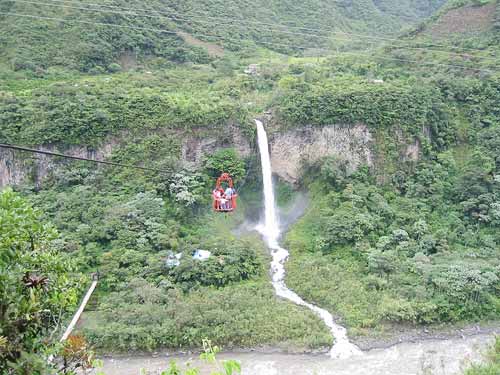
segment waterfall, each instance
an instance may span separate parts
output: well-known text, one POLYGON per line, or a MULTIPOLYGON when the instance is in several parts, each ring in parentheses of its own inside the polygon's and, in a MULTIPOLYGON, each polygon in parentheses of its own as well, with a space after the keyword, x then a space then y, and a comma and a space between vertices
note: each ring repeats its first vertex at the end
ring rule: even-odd
POLYGON ((277 247, 280 233, 279 222, 276 212, 275 199, 272 178, 272 172, 268 147, 268 142, 267 135, 261 121, 256 120, 257 126, 257 134, 261 160, 262 170, 265 211, 264 224, 260 228, 270 248, 277 247))
POLYGON ((272 180, 272 172, 267 135, 261 121, 255 120, 257 127, 258 144, 261 158, 265 209, 264 222, 260 224, 257 228, 264 238, 271 252, 272 257, 271 268, 273 286, 278 296, 289 300, 298 305, 304 306, 308 308, 318 315, 325 323, 330 330, 334 338, 334 344, 329 353, 332 358, 346 358, 355 354, 361 354, 361 351, 353 344, 349 342, 345 328, 335 323, 332 315, 327 311, 316 306, 306 302, 292 290, 288 289, 285 283, 285 269, 284 265, 289 256, 289 252, 285 249, 279 246, 280 228, 277 213, 272 180))

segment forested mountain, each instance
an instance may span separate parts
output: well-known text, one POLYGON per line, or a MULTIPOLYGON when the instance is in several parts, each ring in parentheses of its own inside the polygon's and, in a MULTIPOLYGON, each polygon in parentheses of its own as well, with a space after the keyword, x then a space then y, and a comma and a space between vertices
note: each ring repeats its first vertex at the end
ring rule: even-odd
POLYGON ((257 220, 262 206, 262 184, 253 118, 265 119, 276 176, 278 202, 284 216, 304 189, 310 195, 304 215, 282 239, 291 252, 285 282, 304 299, 330 311, 358 343, 387 338, 397 343, 401 329, 497 321, 500 316, 500 116, 499 1, 349 1, 345 0, 259 1, 109 1, 98 5, 88 1, 15 1, 0 2, 0 142, 161 170, 157 172, 90 164, 0 149, 0 184, 11 187, 0 195, 0 251, 0 296, 9 295, 9 305, 22 301, 0 325, 0 372, 15 363, 34 373, 47 366, 47 347, 57 354, 56 330, 72 314, 83 275, 98 271, 102 279, 78 330, 96 351, 123 351, 197 348, 205 337, 228 348, 271 346, 293 351, 325 349, 333 340, 323 321, 310 311, 277 298, 269 282, 269 253, 256 233, 234 230, 248 220, 257 220), (210 211, 214 179, 224 171, 232 173, 241 198, 237 212, 227 217, 210 211), (201 263, 192 257, 199 250, 211 250, 211 258, 201 263), (13 340, 29 329, 25 340, 13 340), (47 258, 31 257, 47 251, 47 258))
MULTIPOLYGON (((84 1, 63 2, 50 0, 45 1, 9 0, 0 3, 0 41, 3 47, 0 53, 0 62, 15 70, 30 70, 42 74, 52 67, 56 67, 94 73, 118 70, 118 64, 125 68, 134 67, 145 59, 161 58, 170 61, 203 63, 209 60, 210 56, 201 41, 210 42, 225 49, 248 55, 255 55, 256 50, 263 48, 281 52, 299 54, 306 52, 319 53, 314 49, 327 47, 332 43, 338 43, 350 37, 336 32, 369 32, 375 34, 395 33, 409 21, 415 21, 430 14, 443 1, 379 1, 363 0, 359 1, 309 0, 299 2, 293 1, 257 1, 252 3, 236 0, 227 1, 207 0, 169 1, 156 0, 147 2, 115 0, 100 4, 84 1)), ((163 64, 162 60, 155 60, 150 63, 163 64)))

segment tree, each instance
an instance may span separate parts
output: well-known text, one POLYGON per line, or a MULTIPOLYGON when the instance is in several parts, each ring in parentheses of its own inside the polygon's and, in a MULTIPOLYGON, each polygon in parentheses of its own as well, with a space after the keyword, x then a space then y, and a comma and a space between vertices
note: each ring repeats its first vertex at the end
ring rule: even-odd
POLYGON ((444 269, 437 270, 436 274, 431 277, 432 282, 436 288, 446 294, 451 299, 464 302, 470 299, 475 301, 484 300, 488 292, 492 291, 499 281, 498 277, 494 272, 477 269, 468 265, 452 265, 444 269))
POLYGON ((490 220, 488 213, 491 204, 495 203, 495 196, 494 191, 496 182, 494 173, 495 171, 495 161, 490 157, 483 154, 480 150, 476 150, 471 157, 464 169, 464 172, 457 184, 455 193, 459 200, 465 214, 473 219, 484 222, 489 222, 490 220))
POLYGON ((58 236, 57 232, 48 224, 42 221, 40 213, 34 209, 19 196, 10 190, 0 193, 0 367, 0 372, 12 374, 43 374, 48 371, 47 356, 57 353, 57 330, 60 326, 62 316, 76 305, 78 297, 76 280, 72 280, 70 273, 73 269, 72 263, 56 250, 54 241, 58 236))
POLYGON ((348 161, 344 160, 334 157, 326 158, 321 167, 320 172, 321 177, 335 188, 340 189, 344 187, 345 181, 346 179, 352 172, 351 168, 348 161))
POLYGON ((193 207, 206 199, 206 192, 202 177, 199 174, 186 171, 182 171, 173 175, 169 186, 169 190, 175 201, 185 207, 193 207))
POLYGON ((368 257, 368 268, 370 272, 376 273, 380 276, 394 272, 397 268, 398 262, 396 254, 391 251, 387 251, 383 252, 379 250, 373 250, 368 257))
POLYGON ((229 173, 234 180, 237 181, 243 177, 245 173, 245 168, 244 163, 238 155, 236 151, 231 148, 223 149, 216 152, 212 155, 208 156, 205 161, 205 166, 210 176, 215 177, 219 177, 220 174, 224 172, 229 173))
POLYGON ((375 226, 375 219, 371 214, 362 212, 354 214, 349 209, 345 202, 332 216, 328 218, 324 230, 325 238, 330 246, 335 245, 344 245, 353 244, 357 241, 361 240, 364 236, 374 230, 375 226))

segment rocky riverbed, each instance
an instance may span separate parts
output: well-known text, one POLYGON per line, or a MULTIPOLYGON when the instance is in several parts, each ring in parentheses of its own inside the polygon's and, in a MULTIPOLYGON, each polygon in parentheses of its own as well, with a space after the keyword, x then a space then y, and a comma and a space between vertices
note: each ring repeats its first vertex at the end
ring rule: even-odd
MULTIPOLYGON (((326 355, 273 353, 249 352, 232 352, 224 353, 219 356, 219 360, 232 359, 242 362, 243 375, 375 375, 450 375, 461 374, 464 368, 475 362, 481 361, 484 352, 494 339, 494 333, 470 336, 458 337, 442 340, 427 340, 416 342, 401 343, 388 348, 374 349, 365 352, 361 355, 343 359, 333 359, 326 355)), ((196 354, 188 355, 171 355, 167 353, 157 353, 152 355, 122 356, 105 357, 103 370, 106 375, 139 375, 142 368, 152 375, 159 374, 168 367, 169 361, 174 360, 185 368, 187 362, 201 369, 201 375, 208 374, 213 368, 201 362, 196 354)))

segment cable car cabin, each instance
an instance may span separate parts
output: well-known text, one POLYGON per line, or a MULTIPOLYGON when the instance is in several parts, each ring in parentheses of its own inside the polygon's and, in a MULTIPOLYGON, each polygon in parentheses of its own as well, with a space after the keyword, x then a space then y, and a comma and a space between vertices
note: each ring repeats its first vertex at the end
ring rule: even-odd
POLYGON ((234 189, 233 183, 232 179, 228 173, 223 173, 217 180, 215 188, 212 193, 213 203, 213 207, 214 211, 219 212, 231 212, 235 210, 237 206, 237 195, 234 189))

